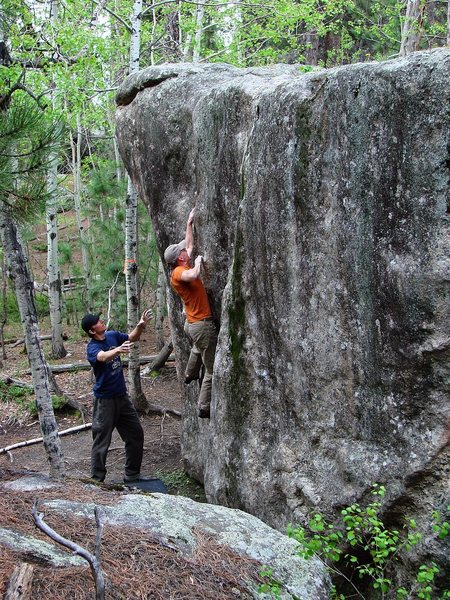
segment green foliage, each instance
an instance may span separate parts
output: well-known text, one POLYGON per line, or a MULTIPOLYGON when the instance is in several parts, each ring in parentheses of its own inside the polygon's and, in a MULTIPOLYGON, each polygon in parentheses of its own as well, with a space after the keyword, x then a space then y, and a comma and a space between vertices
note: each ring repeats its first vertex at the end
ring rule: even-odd
MULTIPOLYGON (((20 322, 20 316, 18 307, 16 297, 14 293, 8 291, 6 297, 6 309, 9 320, 13 322, 20 322)), ((3 304, 4 300, 2 294, 0 297, 0 314, 3 314, 3 304)))
MULTIPOLYGON (((443 516, 437 511, 433 511, 432 515, 433 523, 432 529, 434 533, 437 534, 438 538, 442 540, 448 536, 450 532, 450 524, 448 520, 445 520, 443 516)), ((450 503, 446 508, 450 520, 450 503)))
POLYGON ((120 183, 117 179, 117 165, 112 161, 105 159, 100 159, 89 174, 87 190, 88 190, 90 199, 104 202, 108 200, 119 199, 124 199, 126 192, 126 183, 124 178, 120 183))
MULTIPOLYGON (((4 403, 12 402, 32 416, 38 416, 38 411, 34 397, 30 399, 30 396, 34 396, 34 390, 13 385, 8 385, 0 380, 0 400, 4 403)), ((68 405, 64 397, 51 396, 54 411, 62 411, 67 409, 68 405)))
POLYGON ((196 481, 191 478, 182 469, 176 469, 176 470, 168 472, 159 471, 155 472, 155 476, 161 479, 167 487, 169 492, 173 494, 185 496, 201 502, 206 502, 206 499, 203 487, 196 481))
MULTIPOLYGON (((53 408, 55 412, 63 412, 67 411, 71 412, 75 409, 69 407, 64 397, 61 397, 53 395, 51 397, 53 408)), ((24 407, 30 415, 34 416, 34 417, 38 416, 38 411, 36 403, 34 399, 32 399, 25 403, 24 402, 24 407)))
MULTIPOLYGON (((123 232, 125 188, 126 178, 117 178, 116 157, 113 147, 114 126, 113 121, 115 90, 128 73, 132 0, 87 3, 82 0, 60 3, 57 20, 49 20, 48 4, 2 0, 2 22, 11 56, 11 65, 0 65, 0 100, 9 95, 17 82, 29 91, 15 89, 8 109, 0 121, 0 198, 9 195, 18 215, 30 216, 48 198, 45 177, 49 163, 49 151, 58 152, 60 173, 70 171, 70 149, 60 146, 62 123, 72 130, 72 140, 81 135, 83 159, 82 180, 82 212, 90 221, 88 248, 93 278, 92 297, 78 296, 66 303, 72 309, 90 304, 106 309, 110 289, 123 267, 123 232), (17 170, 10 168, 11 160, 17 160, 17 170), (103 221, 98 218, 100 205, 104 214, 103 221), (58 122, 50 124, 50 113, 58 122)), ((303 74, 317 67, 390 57, 398 54, 405 0, 269 0, 263 3, 226 3, 216 0, 204 4, 203 21, 199 22, 195 3, 170 1, 143 8, 141 24, 140 67, 162 63, 192 60, 197 51, 200 61, 227 62, 244 67, 285 62, 295 63, 303 74)), ((140 286, 156 288, 158 258, 154 236, 146 230, 150 222, 140 206, 140 218, 140 253, 139 260, 140 286)), ((434 3, 434 7, 426 12, 423 22, 422 47, 445 45, 446 13, 444 3, 434 3)), ((116 326, 123 329, 125 322, 124 277, 120 274, 113 298, 113 319, 116 326)), ((69 245, 60 245, 60 266, 66 265, 72 276, 82 275, 82 265, 72 257, 77 255, 69 245)), ((69 174, 67 183, 61 181, 57 192, 60 204, 69 209, 73 183, 69 174)))
POLYGON ((37 292, 35 295, 35 302, 36 312, 38 319, 40 319, 48 315, 49 315, 49 300, 47 295, 42 293, 37 292))
POLYGON ((37 242, 39 243, 32 244, 32 249, 38 252, 46 252, 47 250, 47 243, 43 242, 37 242))
MULTIPOLYGON (((355 503, 341 510, 342 525, 338 527, 328 523, 321 514, 316 514, 310 519, 307 528, 288 526, 288 535, 299 541, 299 555, 305 558, 318 556, 329 565, 341 565, 355 574, 359 580, 368 580, 373 590, 377 591, 383 596, 392 590, 393 584, 389 574, 393 572, 393 565, 400 560, 401 553, 409 551, 421 541, 423 535, 417 531, 417 525, 413 519, 408 519, 402 531, 386 527, 380 517, 382 502, 386 492, 384 486, 375 484, 372 490, 374 500, 365 507, 355 503)), ((429 600, 436 598, 435 579, 439 572, 438 566, 433 562, 431 565, 421 565, 412 589, 418 599, 429 600)), ((442 540, 449 535, 450 525, 438 511, 432 513, 433 521, 432 531, 442 540)), ((411 592, 402 587, 396 590, 397 598, 409 598, 411 592)), ((352 580, 353 591, 361 592, 353 581, 353 577, 345 577, 347 581, 352 580)), ((345 595, 336 592, 334 598, 345 599, 345 595)), ((333 573, 344 574, 333 566, 333 573)), ((450 591, 444 591, 441 598, 446 598, 450 591)))
POLYGON ((266 593, 270 594, 271 598, 277 600, 281 600, 282 596, 281 595, 282 587, 279 581, 275 578, 273 573, 273 569, 266 565, 263 566, 259 573, 262 578, 266 581, 257 588, 260 593, 266 593))
POLYGON ((0 397, 3 402, 13 401, 19 404, 23 404, 33 392, 33 390, 13 385, 8 385, 0 380, 0 397))
POLYGON ((50 152, 56 151, 59 146, 63 133, 62 123, 49 121, 46 116, 36 105, 32 100, 22 93, 16 93, 12 98, 8 110, 4 111, 0 120, 0 201, 7 203, 14 209, 14 218, 19 219, 30 219, 49 197, 46 178, 50 164, 50 152))

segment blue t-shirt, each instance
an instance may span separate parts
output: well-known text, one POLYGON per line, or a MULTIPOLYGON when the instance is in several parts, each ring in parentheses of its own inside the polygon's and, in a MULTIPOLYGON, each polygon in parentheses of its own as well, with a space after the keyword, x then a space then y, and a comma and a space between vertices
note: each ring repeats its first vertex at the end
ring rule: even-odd
POLYGON ((106 331, 104 340, 95 340, 91 339, 87 346, 87 359, 93 368, 96 381, 93 388, 94 396, 98 398, 106 398, 126 395, 127 391, 120 356, 119 354, 111 361, 106 362, 98 361, 97 356, 100 351, 107 351, 122 345, 128 339, 128 335, 115 331, 106 331))

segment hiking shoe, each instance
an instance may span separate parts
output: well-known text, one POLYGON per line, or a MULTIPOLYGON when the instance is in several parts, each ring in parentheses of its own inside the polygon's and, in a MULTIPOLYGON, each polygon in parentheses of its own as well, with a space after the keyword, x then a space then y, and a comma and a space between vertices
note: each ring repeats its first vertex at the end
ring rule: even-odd
POLYGON ((198 416, 200 418, 210 418, 210 409, 208 408, 204 409, 199 409, 198 416))

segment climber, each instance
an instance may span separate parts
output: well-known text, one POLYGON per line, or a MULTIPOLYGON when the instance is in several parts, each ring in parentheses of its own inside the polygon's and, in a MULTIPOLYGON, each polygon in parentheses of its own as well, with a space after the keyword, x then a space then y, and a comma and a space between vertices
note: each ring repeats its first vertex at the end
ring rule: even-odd
MULTIPOLYGON (((194 246, 193 225, 195 207, 190 213, 187 221, 185 239, 177 244, 172 244, 165 250, 164 257, 166 262, 172 270, 171 277, 171 284, 173 289, 181 298, 184 304, 187 322, 187 329, 193 342, 193 353, 199 352, 204 366, 204 374, 198 401, 198 417, 203 418, 210 418, 210 409, 213 369, 217 339, 217 335, 207 294, 201 279, 201 269, 203 261, 203 256, 197 256, 193 268, 191 258, 194 246)), ((188 384, 194 378, 191 368, 194 357, 191 353, 185 380, 188 384)))

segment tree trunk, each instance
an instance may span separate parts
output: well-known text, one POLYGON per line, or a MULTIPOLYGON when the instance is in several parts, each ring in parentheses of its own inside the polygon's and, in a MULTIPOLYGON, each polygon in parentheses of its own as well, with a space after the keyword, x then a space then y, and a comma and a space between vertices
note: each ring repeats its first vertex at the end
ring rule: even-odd
MULTIPOLYGON (((127 304, 127 320, 128 330, 133 330, 139 319, 139 291, 137 257, 138 240, 137 231, 137 194, 129 178, 128 187, 126 213, 125 250, 125 269, 127 304)), ((147 401, 142 390, 139 361, 139 345, 134 345, 129 354, 128 379, 129 394, 131 399, 137 410, 141 412, 145 411, 147 405, 147 401)))
MULTIPOLYGON (((63 344, 62 329, 62 315, 61 308, 62 304, 61 291, 61 281, 59 265, 57 215, 57 204, 56 199, 57 185, 57 156, 53 151, 50 157, 47 183, 49 195, 46 205, 47 247, 47 262, 49 286, 49 303, 50 317, 52 329, 52 356, 57 359, 66 356, 67 352, 63 344)), ((56 31, 58 19, 58 6, 56 0, 51 0, 50 5, 50 19, 56 31)), ((55 111, 55 83, 53 78, 51 96, 53 108, 55 111)))
POLYGON ((142 375, 147 375, 153 371, 159 371, 164 366, 171 355, 172 354, 173 346, 171 339, 166 342, 162 348, 159 353, 149 365, 143 370, 142 375))
POLYGON ((4 596, 4 600, 30 600, 32 597, 32 591, 33 565, 23 562, 16 566, 10 579, 4 596))
POLYGON ((4 328, 6 324, 7 320, 7 288, 6 265, 5 256, 3 251, 2 256, 2 262, 1 266, 2 276, 2 313, 0 325, 0 340, 2 355, 2 359, 0 362, 0 367, 4 366, 3 365, 2 360, 7 360, 7 356, 5 348, 4 335, 4 328))
POLYGON ((194 40, 193 58, 193 62, 198 62, 201 54, 201 45, 202 33, 204 14, 204 4, 197 4, 196 13, 196 28, 194 40))
POLYGON ((405 18, 402 28, 399 56, 405 56, 419 49, 422 27, 423 18, 426 7, 426 2, 423 0, 408 0, 407 2, 405 18))
POLYGON ((448 0, 447 15, 447 47, 449 47, 450 49, 450 0, 448 0))
POLYGON ((0 230, 2 241, 15 290, 20 314, 32 376, 41 430, 50 467, 50 477, 64 477, 64 460, 51 398, 49 384, 50 372, 49 367, 45 359, 41 342, 33 295, 33 283, 29 275, 27 264, 22 248, 18 241, 17 229, 4 203, 0 201, 0 230))
POLYGON ((156 344, 157 351, 160 351, 164 346, 165 342, 163 329, 164 315, 166 303, 166 290, 165 277, 163 265, 161 260, 159 260, 158 267, 158 275, 156 295, 156 317, 155 322, 156 344))
POLYGON ((48 176, 48 188, 51 198, 47 201, 46 210, 47 236, 47 260, 49 287, 49 302, 50 316, 52 331, 52 356, 55 358, 63 358, 67 353, 63 343, 62 318, 61 280, 58 259, 58 241, 56 197, 57 179, 57 171, 56 156, 52 156, 51 164, 48 176))
MULTIPOLYGON (((239 30, 242 26, 243 21, 242 10, 240 4, 240 0, 235 0, 237 1, 228 3, 221 8, 219 8, 219 11, 226 10, 229 14, 223 18, 223 25, 217 33, 221 39, 224 47, 229 48, 234 42, 239 30)), ((237 56, 240 63, 243 58, 242 52, 237 45, 237 56)))
POLYGON ((85 279, 85 285, 88 305, 90 308, 90 272, 88 254, 87 248, 88 246, 81 213, 81 128, 79 116, 77 116, 77 128, 76 130, 77 140, 75 145, 71 135, 73 173, 74 181, 74 204, 81 245, 83 272, 85 279))
MULTIPOLYGON (((139 293, 138 270, 138 240, 137 211, 138 197, 130 178, 128 176, 128 184, 126 204, 125 235, 125 269, 127 304, 127 324, 130 331, 135 327, 139 319, 139 293)), ((144 412, 147 406, 147 401, 142 390, 139 361, 139 346, 135 345, 129 354, 128 377, 128 389, 131 400, 138 411, 144 412)), ((130 42, 130 49, 129 72, 133 73, 139 69, 140 51, 140 14, 142 10, 142 0, 134 0, 131 22, 132 31, 130 42)))

